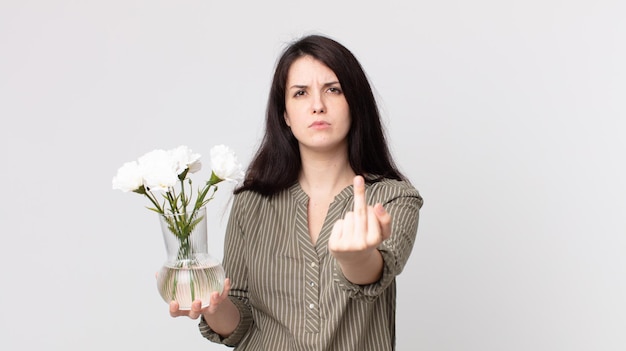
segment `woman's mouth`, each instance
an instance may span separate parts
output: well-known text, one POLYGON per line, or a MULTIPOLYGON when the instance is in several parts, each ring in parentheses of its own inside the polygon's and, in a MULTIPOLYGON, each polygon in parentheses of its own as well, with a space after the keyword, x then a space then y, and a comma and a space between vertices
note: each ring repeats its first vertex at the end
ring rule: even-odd
POLYGON ((324 129, 329 127, 330 125, 331 124, 325 121, 315 121, 309 125, 309 128, 316 129, 324 129))

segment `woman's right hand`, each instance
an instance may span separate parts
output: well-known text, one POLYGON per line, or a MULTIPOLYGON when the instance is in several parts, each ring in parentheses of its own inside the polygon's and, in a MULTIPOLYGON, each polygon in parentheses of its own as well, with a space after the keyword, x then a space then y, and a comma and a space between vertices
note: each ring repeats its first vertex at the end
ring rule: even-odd
POLYGON ((209 306, 202 308, 202 300, 194 300, 190 310, 179 310, 179 304, 175 301, 170 302, 170 315, 173 317, 177 317, 186 316, 192 319, 197 319, 201 315, 210 315, 215 314, 222 302, 228 299, 228 295, 231 287, 229 278, 225 278, 224 284, 223 293, 214 292, 211 294, 209 306))

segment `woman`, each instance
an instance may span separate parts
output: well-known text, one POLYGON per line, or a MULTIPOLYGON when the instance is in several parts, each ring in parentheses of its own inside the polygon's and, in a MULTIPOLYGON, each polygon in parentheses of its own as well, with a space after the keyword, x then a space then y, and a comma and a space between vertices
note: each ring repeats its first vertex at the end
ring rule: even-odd
POLYGON ((395 346, 395 278, 402 270, 410 254, 416 234, 422 198, 395 166, 386 143, 377 106, 370 85, 360 64, 350 51, 332 39, 312 34, 296 41, 286 49, 278 61, 269 97, 265 135, 260 147, 249 167, 243 185, 236 190, 226 234, 223 264, 228 277, 223 294, 213 293, 209 307, 201 309, 201 301, 196 301, 190 311, 180 311, 174 301, 170 306, 171 316, 201 317, 200 332, 210 340, 244 350, 393 350, 395 346))

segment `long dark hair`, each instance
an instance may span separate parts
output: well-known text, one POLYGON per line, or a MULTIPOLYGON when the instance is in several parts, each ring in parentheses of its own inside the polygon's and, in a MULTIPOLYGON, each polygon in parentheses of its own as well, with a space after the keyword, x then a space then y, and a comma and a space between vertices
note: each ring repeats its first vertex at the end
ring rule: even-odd
POLYGON ((351 124, 348 136, 348 156, 351 167, 356 174, 367 175, 366 181, 373 182, 386 178, 401 180, 406 179, 395 166, 387 145, 381 122, 379 110, 366 74, 355 56, 345 47, 333 39, 318 35, 308 35, 294 42, 285 49, 278 62, 275 71, 267 105, 265 133, 260 146, 247 170, 243 184, 235 190, 235 194, 245 190, 251 190, 267 196, 275 194, 291 186, 297 181, 301 167, 301 161, 298 142, 284 120, 286 84, 289 70, 294 61, 303 56, 311 56, 329 67, 337 76, 350 110, 351 124))

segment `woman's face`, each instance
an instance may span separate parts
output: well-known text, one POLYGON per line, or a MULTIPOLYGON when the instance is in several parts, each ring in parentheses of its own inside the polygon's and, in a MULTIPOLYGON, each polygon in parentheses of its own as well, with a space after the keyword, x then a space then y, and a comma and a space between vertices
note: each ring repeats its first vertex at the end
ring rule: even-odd
POLYGON ((299 142, 301 150, 306 149, 313 151, 335 151, 339 148, 347 148, 347 135, 350 128, 350 114, 349 107, 335 73, 321 62, 309 56, 304 56, 293 62, 288 72, 285 94, 285 100, 286 110, 284 116, 286 122, 299 142))

